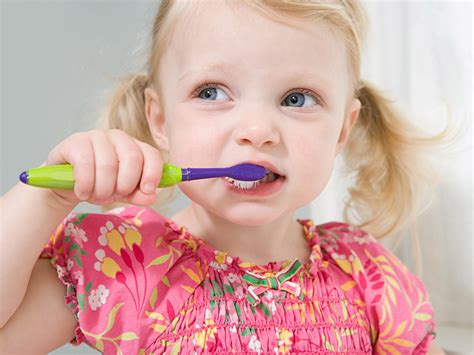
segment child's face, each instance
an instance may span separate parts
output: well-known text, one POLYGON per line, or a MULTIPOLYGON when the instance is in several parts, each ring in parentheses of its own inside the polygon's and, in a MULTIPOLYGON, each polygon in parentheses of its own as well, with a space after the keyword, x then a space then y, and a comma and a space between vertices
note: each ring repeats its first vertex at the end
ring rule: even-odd
POLYGON ((159 70, 159 85, 162 92, 161 103, 164 111, 160 112, 147 92, 147 101, 151 103, 148 116, 155 137, 168 142, 170 163, 183 167, 228 167, 247 160, 266 160, 278 168, 287 178, 278 194, 269 198, 243 196, 229 192, 223 179, 209 179, 180 184, 180 189, 192 200, 220 217, 240 225, 255 225, 267 223, 310 202, 322 192, 331 175, 335 157, 342 148, 359 111, 360 103, 357 99, 349 102, 346 124, 342 126, 349 92, 349 80, 343 42, 321 25, 307 24, 304 30, 284 25, 263 17, 245 6, 230 7, 223 1, 208 2, 192 15, 186 23, 179 22, 170 45, 162 58, 159 70), (292 100, 291 93, 299 93, 292 100), (198 87, 206 82, 208 87, 198 87))

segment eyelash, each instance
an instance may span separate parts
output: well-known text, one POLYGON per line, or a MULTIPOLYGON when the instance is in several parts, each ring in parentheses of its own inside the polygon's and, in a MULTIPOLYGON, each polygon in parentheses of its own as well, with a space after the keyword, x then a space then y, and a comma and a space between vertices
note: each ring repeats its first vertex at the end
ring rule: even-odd
MULTIPOLYGON (((323 104, 324 102, 319 95, 316 94, 312 91, 307 89, 301 88, 297 88, 292 90, 285 95, 285 99, 288 95, 290 95, 294 93, 303 93, 312 96, 319 105, 323 104)), ((220 87, 220 84, 214 83, 209 83, 204 81, 196 85, 196 89, 194 89, 192 93, 192 97, 194 98, 198 97, 198 94, 204 89, 209 88, 220 87)))

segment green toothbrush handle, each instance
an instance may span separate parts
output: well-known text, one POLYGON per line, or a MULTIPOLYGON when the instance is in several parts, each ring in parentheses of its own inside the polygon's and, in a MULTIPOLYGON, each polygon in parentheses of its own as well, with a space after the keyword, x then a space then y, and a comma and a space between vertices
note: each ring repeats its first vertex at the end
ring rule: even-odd
MULTIPOLYGON (((25 183, 32 186, 55 189, 62 189, 73 190, 75 182, 73 170, 73 166, 69 164, 59 164, 61 165, 44 166, 27 170, 20 175, 20 180, 25 183)), ((161 178, 158 188, 162 188, 172 186, 182 181, 182 169, 173 165, 164 163, 161 178)))

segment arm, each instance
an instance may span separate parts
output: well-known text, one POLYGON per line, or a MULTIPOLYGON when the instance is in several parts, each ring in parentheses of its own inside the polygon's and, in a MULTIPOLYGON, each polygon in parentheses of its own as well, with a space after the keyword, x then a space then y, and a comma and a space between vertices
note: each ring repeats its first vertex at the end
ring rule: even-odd
POLYGON ((75 336, 75 329, 77 322, 70 308, 65 304, 64 300, 66 289, 56 275, 56 270, 52 267, 49 259, 39 259, 34 266, 25 295, 19 307, 4 327, 0 329, 0 348, 4 354, 45 354, 71 341, 75 336))
POLYGON ((48 242, 50 235, 67 215, 75 206, 65 200, 61 201, 49 190, 31 187, 22 183, 19 183, 0 198, 0 214, 1 218, 0 229, 0 300, 0 328, 3 328, 19 307, 25 295, 34 266, 44 246, 48 242))

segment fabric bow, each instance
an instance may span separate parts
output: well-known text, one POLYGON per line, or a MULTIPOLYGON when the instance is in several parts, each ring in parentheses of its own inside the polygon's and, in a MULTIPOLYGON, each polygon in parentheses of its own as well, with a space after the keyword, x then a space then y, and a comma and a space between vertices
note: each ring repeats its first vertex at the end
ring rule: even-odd
POLYGON ((248 301, 254 306, 260 303, 259 295, 269 289, 280 290, 284 290, 293 294, 298 297, 302 289, 298 283, 287 281, 294 276, 303 265, 299 260, 295 259, 289 266, 276 273, 269 273, 269 276, 265 276, 254 273, 250 271, 246 271, 242 278, 250 284, 252 285, 248 287, 249 294, 247 297, 248 301))

